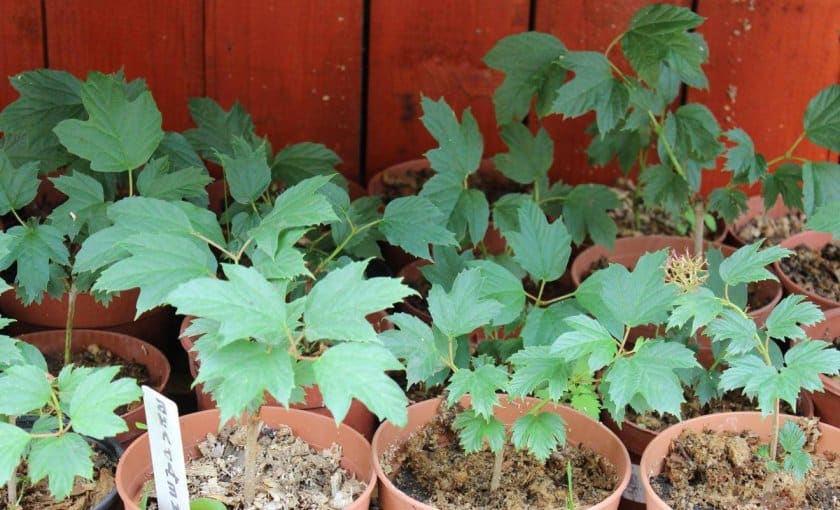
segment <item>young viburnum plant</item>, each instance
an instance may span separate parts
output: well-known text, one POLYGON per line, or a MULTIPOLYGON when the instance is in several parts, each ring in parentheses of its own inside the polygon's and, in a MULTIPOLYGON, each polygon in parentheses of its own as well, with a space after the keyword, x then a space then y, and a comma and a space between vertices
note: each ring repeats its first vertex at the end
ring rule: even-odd
POLYGON ((533 96, 538 117, 557 114, 572 118, 594 111, 597 120, 588 130, 595 135, 588 150, 592 163, 605 164, 615 157, 626 174, 637 167, 645 204, 663 207, 675 218, 694 217, 695 253, 701 253, 705 220, 709 211, 731 221, 746 209, 746 196, 739 185, 761 183, 766 204, 772 205, 780 194, 788 206, 803 208, 807 214, 840 200, 840 191, 830 184, 840 178, 840 166, 831 161, 812 162, 794 155, 803 138, 836 152, 840 149, 836 127, 840 119, 840 86, 832 85, 820 92, 809 104, 803 119, 804 131, 784 154, 770 160, 756 153, 750 136, 739 127, 724 132, 708 107, 694 102, 673 107, 683 85, 703 89, 710 86, 701 66, 708 61, 708 48, 702 35, 695 31, 705 19, 687 8, 657 3, 638 10, 625 31, 617 35, 604 51, 570 51, 553 35, 532 32, 505 37, 485 57, 486 64, 507 74, 493 98, 500 123, 522 120, 529 112, 533 96), (732 173, 729 183, 710 192, 707 200, 700 192, 703 170, 715 168, 721 155, 727 159, 722 169, 732 173), (620 47, 633 72, 623 72, 611 58, 611 52, 620 47), (568 71, 575 76, 567 81, 568 71))
MULTIPOLYGON (((161 129, 161 116, 143 82, 125 83, 121 74, 109 75, 91 73, 87 81, 78 86, 80 114, 89 120, 67 119, 60 121, 55 129, 62 148, 74 161, 75 170, 49 179, 53 186, 68 198, 46 214, 23 218, 20 211, 34 201, 42 183, 38 176, 42 159, 29 161, 16 167, 6 149, 0 149, 0 185, 3 191, 0 201, 0 214, 11 213, 18 223, 0 234, 0 270, 14 266, 17 298, 25 304, 41 301, 45 293, 58 297, 66 294, 68 303, 64 360, 69 363, 76 298, 80 292, 89 292, 96 275, 95 271, 75 267, 76 255, 86 239, 112 223, 105 211, 116 197, 114 189, 109 195, 99 176, 128 172, 128 194, 134 194, 133 170, 141 168, 136 180, 138 191, 145 196, 172 199, 206 199, 205 185, 211 180, 200 160, 183 137, 176 133, 164 133, 161 129)), ((93 292, 96 298, 107 302, 108 294, 93 292)), ((21 86, 24 103, 32 90, 21 86)), ((14 109, 13 102, 14 118, 20 120, 23 114, 14 109)), ((57 73, 68 83, 76 79, 57 73)), ((33 76, 44 78, 40 72, 33 72, 33 76)))
POLYGON ((719 265, 724 288, 723 296, 716 296, 709 289, 693 285, 703 264, 685 257, 674 257, 669 262, 669 276, 680 290, 676 305, 668 323, 669 327, 680 327, 688 323, 693 333, 704 326, 707 334, 723 353, 722 358, 727 365, 720 377, 720 388, 724 391, 741 389, 746 396, 756 399, 761 412, 773 422, 769 447, 766 453, 771 468, 783 467, 801 480, 812 465, 808 454, 801 449, 806 442, 804 433, 792 419, 781 425, 780 402, 785 401, 795 410, 800 391, 823 391, 823 386, 818 374, 834 375, 840 372, 840 355, 829 342, 809 339, 801 327, 815 324, 824 318, 819 308, 799 295, 791 295, 783 299, 773 310, 761 328, 749 317, 742 306, 730 300, 729 289, 736 285, 775 278, 764 266, 791 254, 789 250, 777 247, 760 250, 760 243, 743 247, 719 265), (783 355, 780 345, 785 342, 796 342, 783 355))
MULTIPOLYGON (((0 483, 6 486, 6 509, 18 509, 24 494, 19 488, 33 485, 47 477, 50 494, 58 501, 70 495, 76 476, 93 479, 93 451, 86 437, 103 439, 128 430, 126 423, 114 413, 115 409, 140 399, 141 391, 133 378, 114 379, 120 367, 87 368, 68 365, 55 378, 48 373, 46 361, 38 350, 26 343, 0 334, 0 453, 0 483), (16 424, 19 416, 37 416, 30 428, 22 428, 16 424), (19 470, 22 463, 26 469, 19 470)), ((0 318, 3 327, 12 321, 0 318)), ((10 289, 4 282, 2 292, 10 289)))

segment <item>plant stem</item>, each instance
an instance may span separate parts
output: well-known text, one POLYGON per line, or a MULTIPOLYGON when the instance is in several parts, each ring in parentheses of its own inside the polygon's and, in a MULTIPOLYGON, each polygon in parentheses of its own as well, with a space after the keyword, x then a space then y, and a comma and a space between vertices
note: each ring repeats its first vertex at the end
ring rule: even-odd
POLYGON ((200 233, 193 231, 192 234, 207 243, 221 252, 233 261, 238 263, 237 255, 231 252, 217 243, 216 243, 200 233))
POLYGON ((74 281, 71 280, 70 288, 68 290, 68 301, 65 331, 64 354, 64 366, 69 365, 72 359, 72 336, 74 321, 76 301, 78 292, 74 281))
POLYGON ((696 203, 694 212, 695 216, 694 237, 694 255, 698 256, 703 253, 705 208, 701 197, 696 203))
POLYGON ((257 472, 258 440, 261 427, 260 417, 255 413, 248 416, 247 425, 245 451, 244 495, 244 502, 246 506, 251 506, 255 498, 257 479, 257 472))
POLYGON ((353 237, 367 229, 380 223, 383 220, 376 220, 356 228, 351 222, 351 231, 345 239, 334 249, 332 253, 318 265, 312 273, 315 276, 346 247, 353 237))
POLYGON ((776 460, 779 438, 778 438, 780 427, 780 399, 774 399, 773 422, 773 427, 771 432, 770 455, 770 460, 776 460))
POLYGON ((547 306, 563 300, 568 299, 574 296, 576 292, 573 292, 566 294, 553 298, 545 300, 542 300, 541 303, 543 306, 547 306))
POLYGON ((501 474, 504 458, 504 445, 495 452, 494 466, 490 484, 490 491, 495 492, 500 487, 501 474))
POLYGON ((30 228, 19 215, 16 210, 13 208, 10 210, 16 219, 20 224, 22 226, 27 229, 30 228))
POLYGON ((687 177, 670 144, 663 132, 663 127, 656 118, 652 111, 648 110, 648 114, 654 129, 658 137, 662 142, 670 161, 674 168, 680 176, 687 180, 687 177))
MULTIPOLYGON (((17 508, 16 502, 17 498, 16 474, 16 470, 12 472, 12 473, 7 483, 7 500, 9 509, 13 509, 17 508)), ((8 421, 13 427, 16 423, 16 418, 13 416, 8 416, 8 421)))
POLYGON ((129 193, 129 197, 133 196, 134 185, 133 184, 133 170, 129 168, 128 171, 128 179, 129 193))
POLYGON ((542 302, 542 298, 544 291, 546 283, 546 281, 545 280, 541 280, 537 296, 536 295, 536 300, 535 305, 537 306, 541 306, 542 302))

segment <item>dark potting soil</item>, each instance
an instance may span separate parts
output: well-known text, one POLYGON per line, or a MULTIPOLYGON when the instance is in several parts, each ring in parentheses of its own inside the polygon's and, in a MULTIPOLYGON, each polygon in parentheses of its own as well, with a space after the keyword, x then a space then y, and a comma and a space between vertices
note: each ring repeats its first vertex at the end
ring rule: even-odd
MULTIPOLYGON (((417 194, 425 183, 437 173, 429 167, 418 169, 411 169, 403 173, 389 172, 383 173, 382 179, 383 185, 382 199, 386 204, 394 199, 417 194)), ((492 204, 502 196, 509 193, 518 193, 527 191, 527 187, 519 184, 501 175, 489 176, 476 172, 469 176, 468 183, 470 188, 478 189, 485 193, 488 202, 492 204)))
POLYGON ((575 504, 582 508, 593 505, 604 499, 616 488, 618 481, 616 470, 606 458, 584 447, 568 445, 554 454, 543 464, 523 451, 517 451, 510 445, 506 445, 500 489, 491 493, 489 489, 495 455, 488 451, 465 455, 452 428, 455 413, 460 409, 449 409, 421 428, 400 448, 385 455, 383 468, 398 488, 410 496, 442 510, 499 510, 563 508, 568 489, 566 465, 569 460, 572 465, 575 504), (395 475, 391 466, 401 466, 395 475))
POLYGON ((835 453, 813 453, 819 434, 815 419, 803 419, 807 440, 804 450, 811 454, 814 465, 802 483, 783 471, 768 472, 766 461, 756 454, 763 442, 756 434, 749 431, 740 432, 684 431, 672 444, 661 474, 650 480, 654 490, 675 510, 772 510, 792 509, 823 510, 840 508, 840 457, 835 453))
MULTIPOLYGON (((207 497, 215 499, 226 505, 228 510, 272 510, 279 509, 316 510, 332 510, 346 507, 366 489, 366 482, 358 480, 349 472, 340 467, 341 449, 337 444, 320 452, 298 437, 286 425, 275 428, 263 426, 258 440, 256 496, 252 505, 246 507, 242 500, 244 489, 246 428, 241 426, 225 426, 218 435, 210 434, 198 446, 201 457, 187 461, 188 490, 191 498, 207 497)), ((153 498, 148 510, 155 510, 157 506, 153 498)), ((154 486, 150 483, 147 490, 154 495, 154 486)))
MULTIPOLYGON (((116 378, 130 377, 136 379, 138 385, 147 385, 154 386, 154 382, 150 379, 150 374, 146 366, 132 361, 128 361, 108 350, 102 348, 95 344, 90 344, 86 349, 72 353, 72 363, 77 366, 90 367, 121 366, 116 378)), ((53 353, 45 356, 50 374, 57 376, 63 367, 63 353, 53 353)), ((118 415, 123 414, 133 407, 132 405, 118 407, 116 411, 118 415)))
POLYGON ((765 246, 774 245, 778 244, 787 238, 804 230, 804 225, 806 221, 806 216, 801 211, 793 210, 778 218, 773 218, 763 215, 753 218, 735 232, 738 238, 747 244, 751 244, 761 239, 765 239, 765 246))
POLYGON ((780 261, 783 272, 795 283, 805 289, 833 301, 840 301, 840 242, 834 241, 827 244, 820 250, 801 245, 794 248, 794 254, 780 261))
MULTIPOLYGON (((57 502, 49 494, 47 478, 32 486, 25 486, 20 507, 24 510, 88 510, 103 501, 108 494, 115 486, 114 475, 116 468, 116 463, 111 458, 100 451, 94 445, 94 455, 92 459, 94 467, 93 471, 94 475, 93 480, 86 480, 80 477, 75 478, 74 485, 70 495, 67 499, 57 502)), ((0 489, 0 508, 6 508, 5 504, 7 500, 6 486, 4 483, 0 489)))

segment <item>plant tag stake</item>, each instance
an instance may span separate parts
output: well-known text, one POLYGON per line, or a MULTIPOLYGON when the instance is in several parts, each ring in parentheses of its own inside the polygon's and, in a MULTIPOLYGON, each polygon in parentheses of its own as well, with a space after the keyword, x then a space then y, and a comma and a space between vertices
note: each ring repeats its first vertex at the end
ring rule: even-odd
POLYGON ((182 444, 177 404, 147 386, 142 387, 154 474, 158 507, 162 510, 189 510, 190 506, 182 444))

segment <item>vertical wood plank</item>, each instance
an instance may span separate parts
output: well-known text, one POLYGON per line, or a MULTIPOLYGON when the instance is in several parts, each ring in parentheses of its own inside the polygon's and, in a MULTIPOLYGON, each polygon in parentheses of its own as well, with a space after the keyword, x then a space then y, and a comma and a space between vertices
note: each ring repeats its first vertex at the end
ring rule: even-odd
POLYGON ((163 116, 164 129, 181 130, 192 125, 187 108, 187 98, 204 94, 203 57, 203 0, 137 0, 116 3, 110 0, 46 0, 48 59, 51 68, 67 70, 82 78, 91 70, 112 72, 124 67, 128 79, 145 77, 163 116))
MULTIPOLYGON (((649 0, 600 1, 578 0, 537 0, 535 30, 554 34, 571 50, 604 51, 611 41, 627 28, 634 13, 643 6, 653 2, 649 0)), ((542 121, 544 127, 548 130, 555 142, 555 160, 551 176, 573 184, 588 182, 612 184, 621 173, 616 164, 601 168, 589 165, 586 150, 592 136, 584 133, 586 127, 594 121, 594 114, 589 114, 579 118, 562 120, 558 115, 549 116, 542 121)), ((620 47, 616 47, 610 55, 611 60, 621 55, 620 47)), ((690 7, 690 0, 679 0, 672 3, 690 7)), ((620 66, 627 69, 626 63, 620 66)))
MULTIPOLYGON (((757 150, 769 157, 781 156, 803 131, 802 117, 809 100, 825 87, 840 82, 840 4, 835 0, 780 0, 769 2, 750 0, 699 0, 698 13, 708 18, 700 28, 710 47, 710 63, 705 67, 711 85, 708 91, 690 91, 687 100, 707 104, 725 128, 741 127, 751 135, 757 150)), ((796 152, 808 158, 833 159, 827 150, 816 146, 805 140, 796 152)), ((727 176, 710 175, 706 185, 725 182, 727 176)))
POLYGON ((44 67, 43 29, 41 4, 40 0, 21 0, 15 1, 0 2, 0 33, 4 42, 0 47, 0 107, 3 107, 17 98, 17 93, 10 85, 7 78, 23 71, 44 67))
POLYGON ((456 2, 441 0, 372 0, 370 20, 369 95, 367 132, 366 177, 370 177, 387 166, 404 160, 418 158, 435 144, 420 122, 420 92, 435 99, 443 95, 456 112, 470 106, 485 138, 485 152, 491 155, 505 148, 497 133, 492 93, 503 77, 483 64, 482 58, 497 41, 506 35, 528 30, 529 1, 460 0, 456 2))
POLYGON ((337 152, 344 162, 341 168, 344 173, 355 180, 358 175, 361 99, 361 71, 363 6, 361 0, 324 0, 317 2, 306 0, 207 0, 207 93, 227 108, 237 99, 253 114, 259 133, 268 135, 276 150, 290 143, 305 141, 323 143, 337 152))

